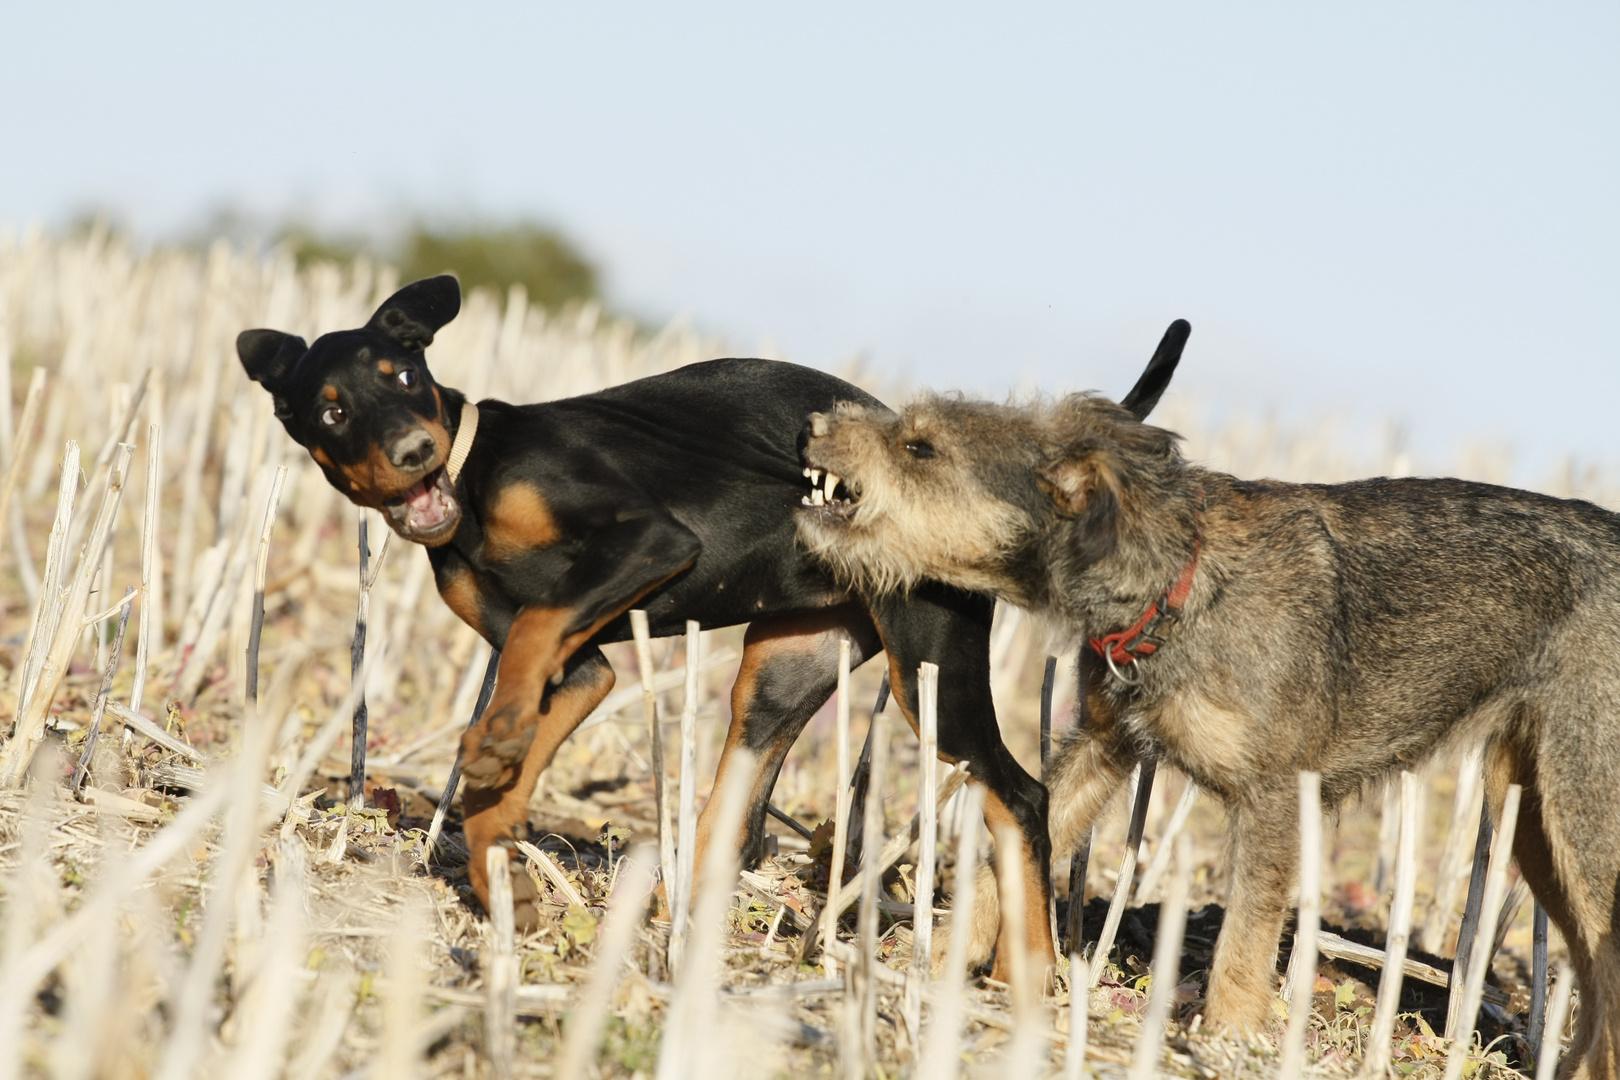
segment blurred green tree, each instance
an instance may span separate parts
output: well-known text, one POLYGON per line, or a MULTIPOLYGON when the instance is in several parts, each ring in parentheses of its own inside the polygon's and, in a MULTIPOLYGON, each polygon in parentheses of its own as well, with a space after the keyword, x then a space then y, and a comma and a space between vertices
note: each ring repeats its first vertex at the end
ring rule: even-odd
POLYGON ((286 246, 293 254, 300 269, 315 262, 349 263, 373 246, 359 237, 324 235, 305 225, 295 224, 282 228, 277 242, 286 246))
POLYGON ((485 285, 503 289, 513 284, 524 284, 530 301, 552 310, 572 301, 598 299, 599 282, 597 269, 559 232, 533 223, 455 230, 430 228, 419 223, 406 234, 396 260, 403 282, 445 272, 455 272, 465 290, 485 285))
MULTIPOLYGON (((391 241, 321 231, 301 222, 288 223, 276 231, 277 240, 291 251, 300 266, 322 261, 345 264, 364 253, 397 266, 402 283, 450 271, 458 277, 464 290, 487 286, 504 292, 512 283, 524 285, 529 301, 554 310, 570 302, 599 299, 599 275, 595 266, 559 231, 532 222, 461 227, 437 227, 418 220, 391 241)), ((220 227, 213 234, 232 235, 220 227)))

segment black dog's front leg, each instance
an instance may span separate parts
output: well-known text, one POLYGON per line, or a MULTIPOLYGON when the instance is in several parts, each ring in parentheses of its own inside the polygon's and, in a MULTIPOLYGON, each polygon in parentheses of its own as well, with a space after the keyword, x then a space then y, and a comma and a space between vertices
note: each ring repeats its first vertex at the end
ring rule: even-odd
POLYGON ((570 657, 603 628, 651 591, 691 565, 702 546, 696 536, 666 515, 644 513, 624 516, 592 536, 579 557, 551 583, 516 562, 503 576, 503 585, 525 601, 496 643, 503 649, 500 681, 484 717, 463 735, 464 774, 471 788, 498 788, 511 784, 533 746, 542 687, 561 678, 570 657), (506 679, 508 668, 525 673, 523 679, 506 679))
POLYGON ((611 524, 592 533, 580 546, 580 552, 560 576, 550 566, 531 572, 520 557, 501 573, 502 582, 521 602, 524 613, 545 609, 553 631, 547 636, 548 654, 534 657, 547 679, 561 672, 568 657, 612 620, 618 618, 649 593, 692 565, 702 548, 697 536, 662 510, 622 511, 611 524))
MULTIPOLYGON (((924 583, 906 595, 895 594, 874 601, 871 607, 890 660, 891 687, 907 719, 916 727, 918 665, 926 660, 939 665, 939 755, 945 761, 970 763, 970 780, 985 787, 984 817, 992 831, 1011 826, 1023 836, 1020 865, 1024 885, 1025 941, 1034 965, 1050 963, 1054 955, 1048 918, 1050 845, 1047 826, 1048 797, 1045 787, 1018 764, 1000 738, 989 682, 988 654, 993 598, 934 583, 924 583)), ((980 908, 989 918, 974 922, 989 927, 976 959, 985 959, 996 925, 998 906, 992 902, 980 908)), ((1007 979, 1010 951, 1004 947, 998 951, 996 977, 1007 979)))

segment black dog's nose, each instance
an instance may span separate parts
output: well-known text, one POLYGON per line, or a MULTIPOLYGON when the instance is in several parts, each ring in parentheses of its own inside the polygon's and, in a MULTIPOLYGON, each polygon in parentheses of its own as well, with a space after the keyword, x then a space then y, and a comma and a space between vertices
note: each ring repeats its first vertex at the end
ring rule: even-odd
POLYGON ((389 448, 388 455, 391 462, 396 468, 407 470, 420 470, 434 457, 436 445, 431 435, 426 431, 419 428, 395 440, 389 448))

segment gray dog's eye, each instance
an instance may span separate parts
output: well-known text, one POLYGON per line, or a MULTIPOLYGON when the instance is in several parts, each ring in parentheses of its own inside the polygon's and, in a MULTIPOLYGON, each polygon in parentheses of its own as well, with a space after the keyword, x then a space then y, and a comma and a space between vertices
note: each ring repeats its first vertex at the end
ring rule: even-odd
POLYGON ((905 449, 915 457, 919 459, 926 459, 936 457, 936 452, 932 444, 924 440, 913 440, 905 443, 905 449))
POLYGON ((408 368, 400 371, 397 376, 397 380, 402 387, 406 389, 410 389, 416 386, 418 381, 418 377, 414 370, 408 368))

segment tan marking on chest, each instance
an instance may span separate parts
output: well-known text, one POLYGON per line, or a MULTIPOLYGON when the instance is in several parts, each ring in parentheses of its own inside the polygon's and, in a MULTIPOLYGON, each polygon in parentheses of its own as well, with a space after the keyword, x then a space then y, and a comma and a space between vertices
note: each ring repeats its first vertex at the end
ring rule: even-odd
POLYGON ((441 596, 449 608, 465 623, 483 635, 481 598, 475 576, 470 570, 463 568, 449 574, 438 587, 441 596))
POLYGON ((507 559, 527 551, 548 547, 559 539, 560 531, 540 490, 532 484, 520 481, 506 485, 494 498, 486 525, 484 550, 487 557, 497 560, 507 559))

